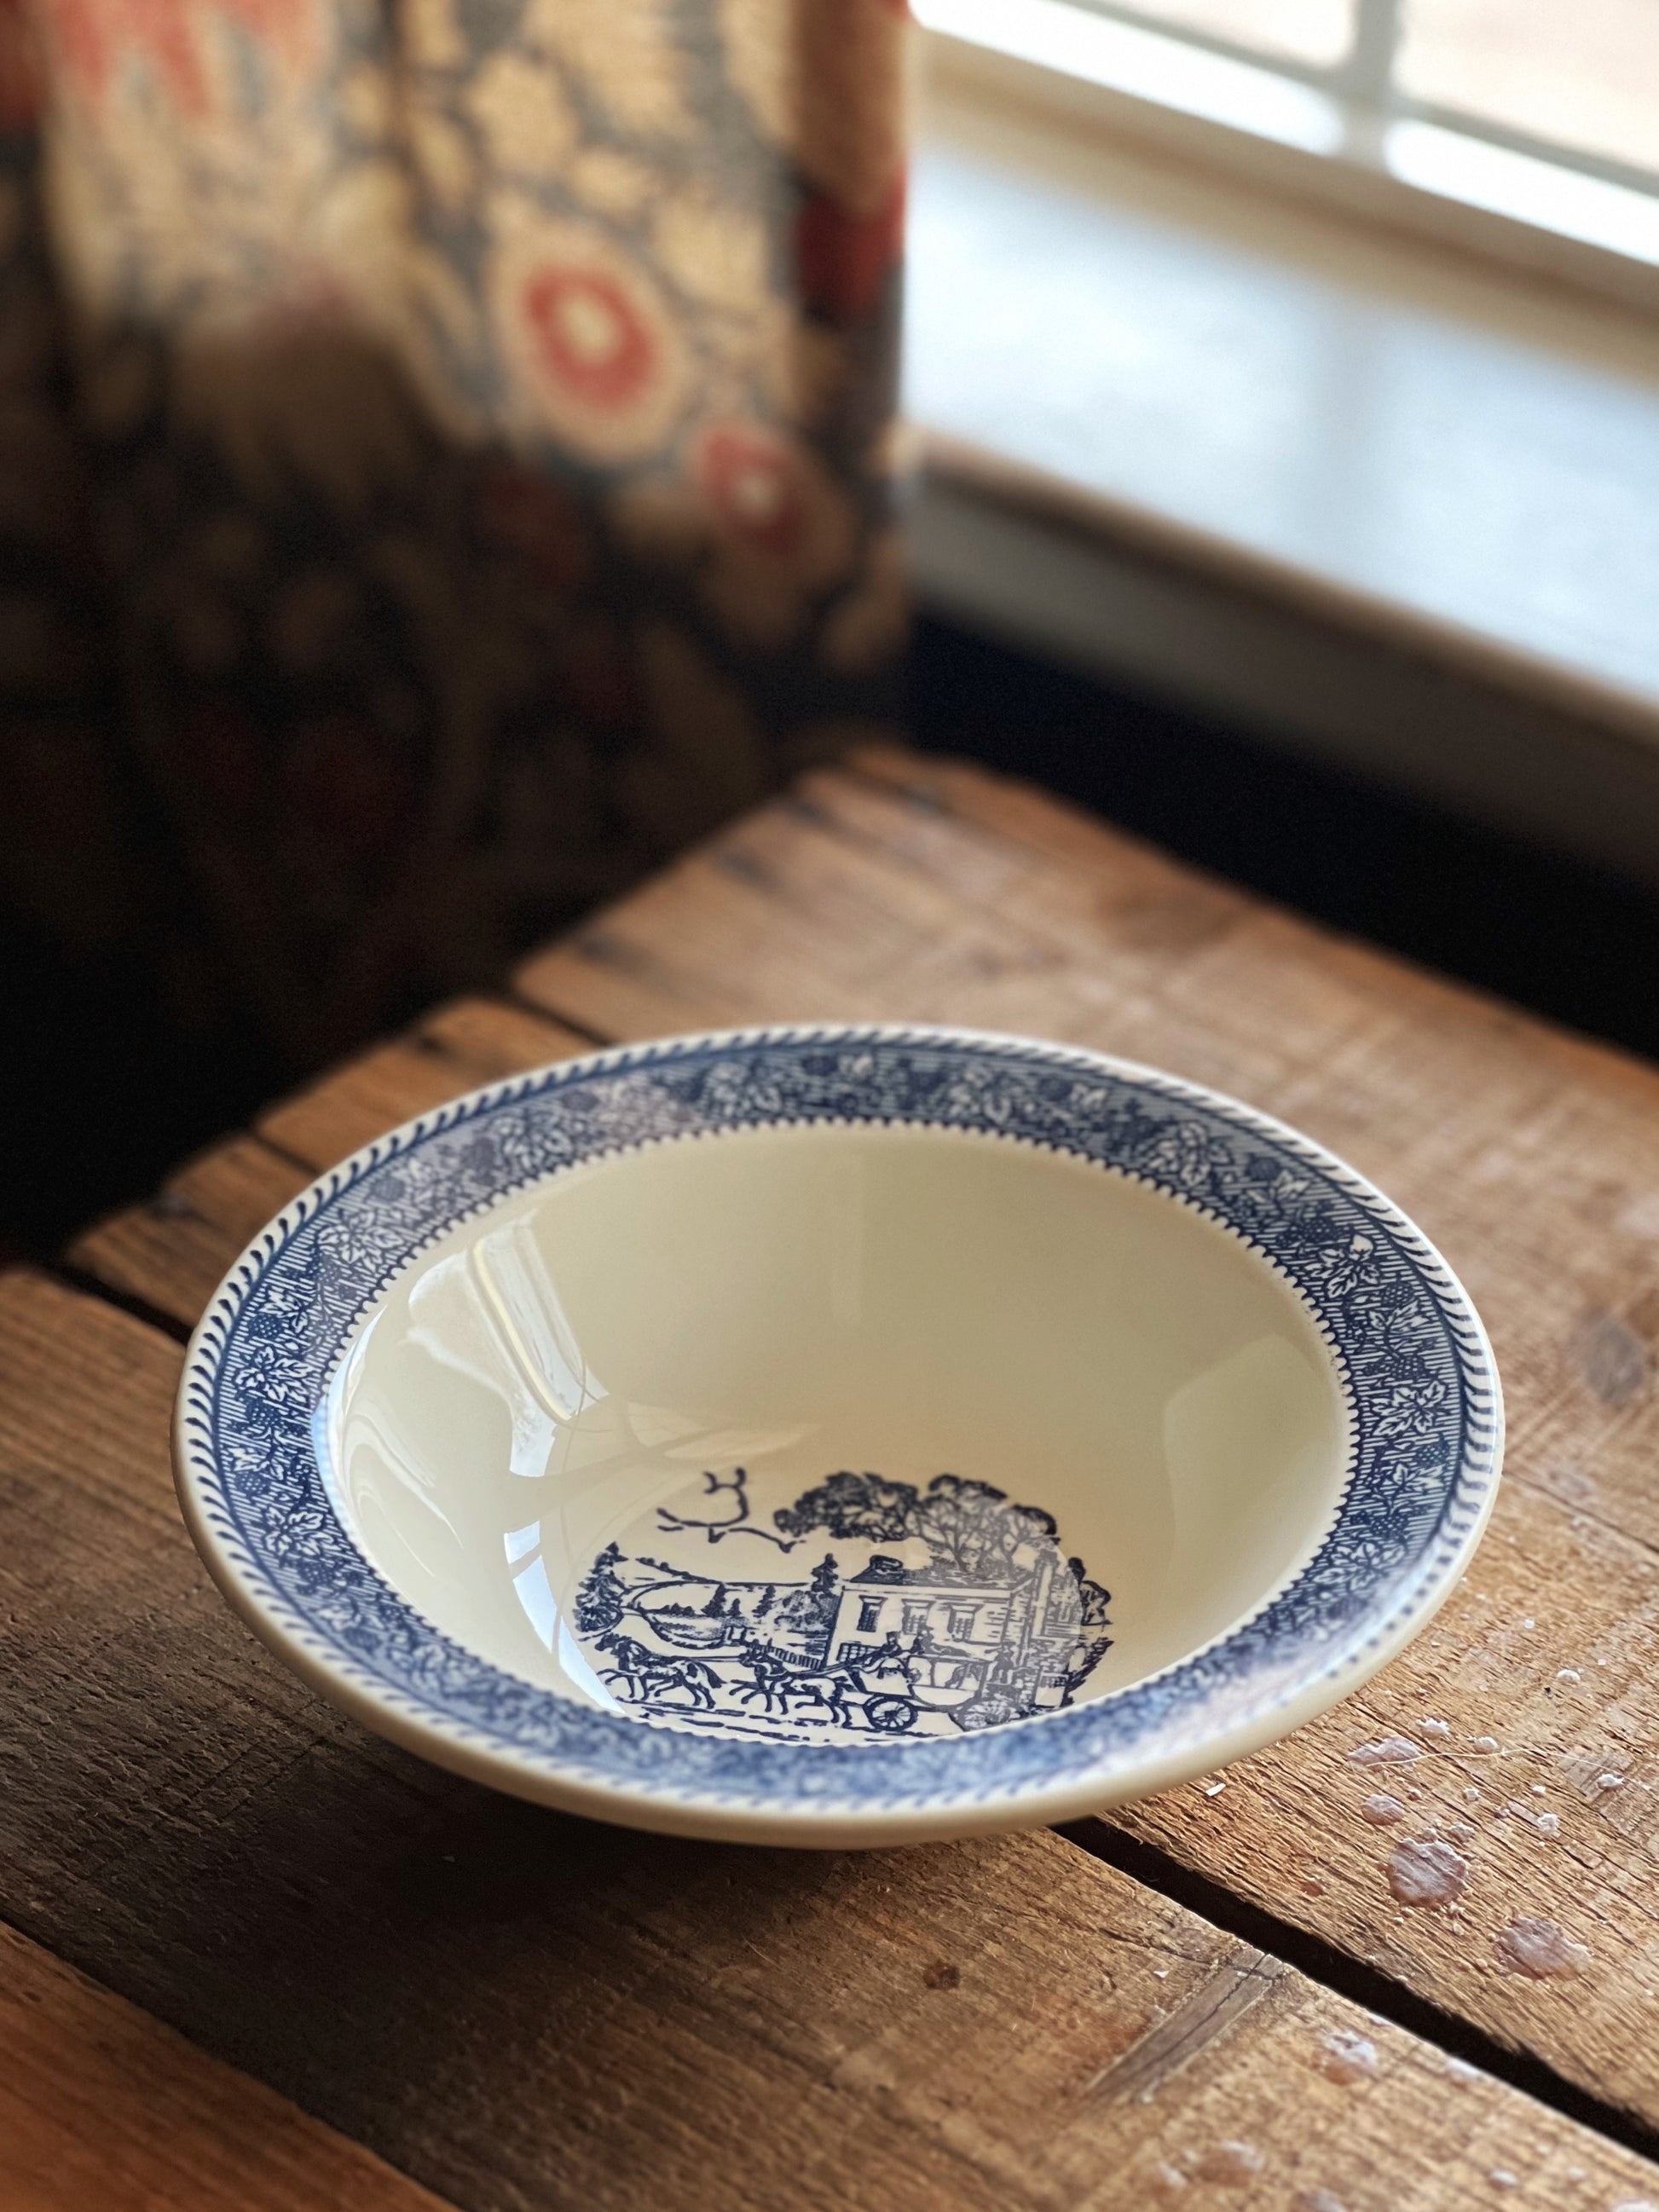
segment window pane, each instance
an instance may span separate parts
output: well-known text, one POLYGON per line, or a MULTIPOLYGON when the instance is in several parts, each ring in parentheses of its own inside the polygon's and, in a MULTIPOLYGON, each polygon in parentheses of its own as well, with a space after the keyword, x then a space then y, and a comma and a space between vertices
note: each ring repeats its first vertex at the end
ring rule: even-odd
POLYGON ((1659 170, 1659 0, 1409 0, 1398 76, 1407 93, 1582 149, 1659 170))
POLYGON ((1125 12, 1222 37, 1262 52, 1264 56, 1285 55, 1310 63, 1333 63, 1344 58, 1352 41, 1352 0, 1124 0, 1125 12))

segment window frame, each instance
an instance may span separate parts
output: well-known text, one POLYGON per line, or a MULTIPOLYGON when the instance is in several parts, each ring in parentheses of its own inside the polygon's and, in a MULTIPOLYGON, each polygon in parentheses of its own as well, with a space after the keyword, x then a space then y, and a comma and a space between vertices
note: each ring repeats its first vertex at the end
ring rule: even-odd
POLYGON ((1215 33, 1170 24, 1136 8, 1133 0, 913 0, 930 76, 984 100, 1008 100, 1228 173, 1253 185, 1410 232, 1652 311, 1659 308, 1659 173, 1403 94, 1392 82, 1405 0, 1355 0, 1357 35, 1349 54, 1329 64, 1268 54, 1215 33))
POLYGON ((1547 164, 1651 196, 1659 194, 1659 167, 1646 167, 1495 120, 1455 105, 1421 99, 1403 89, 1395 76, 1408 0, 1355 0, 1355 36, 1347 53, 1328 64, 1272 52, 1198 27, 1183 26, 1137 7, 1132 0, 1071 0, 1083 10, 1285 77, 1324 90, 1349 112, 1351 137, 1358 152, 1382 125, 1400 119, 1425 123, 1547 164))

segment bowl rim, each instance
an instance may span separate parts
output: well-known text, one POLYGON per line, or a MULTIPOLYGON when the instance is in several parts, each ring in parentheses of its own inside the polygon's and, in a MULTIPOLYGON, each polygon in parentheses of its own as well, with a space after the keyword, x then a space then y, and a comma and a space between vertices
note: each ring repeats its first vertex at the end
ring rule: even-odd
POLYGON ((1458 1581, 1492 1507, 1502 1456, 1503 1405, 1495 1359, 1472 1300, 1437 1250, 1401 1209, 1338 1156, 1282 1121, 1210 1087, 1091 1048, 953 1025, 830 1023, 700 1031, 606 1048, 480 1086, 402 1124, 320 1175, 247 1244, 208 1304, 187 1348, 173 1428, 175 1478, 185 1523, 216 1583, 263 1641, 314 1687, 368 1727, 438 1764, 520 1796, 622 1824, 726 1839, 840 1846, 994 1832, 1074 1817, 1213 1771, 1287 1733, 1346 1696, 1421 1629, 1458 1581), (1246 1244, 1310 1309, 1358 1431, 1369 1416, 1342 1333, 1275 1247, 1202 1194, 1221 1158, 1279 1162, 1316 1194, 1296 1219, 1335 1220, 1368 1249, 1346 1267, 1388 1266, 1396 1308, 1407 1282, 1443 1336, 1437 1371, 1451 1376, 1456 1443, 1425 1540, 1369 1614, 1351 1568, 1334 1587, 1358 1624, 1326 1635, 1323 1653, 1293 1663, 1268 1640, 1256 1657, 1261 1693, 1240 1704, 1241 1644, 1313 1577, 1355 1502, 1367 1440, 1357 1432, 1334 1519, 1319 1553, 1218 1639, 1108 1696, 955 1739, 853 1746, 741 1745, 604 1712, 493 1666, 429 1623, 374 1566, 332 1505, 311 1424, 367 1313, 436 1239, 562 1170, 684 1136, 809 1125, 895 1124, 1006 1137, 1081 1158, 1189 1207, 1246 1244), (295 1327, 309 1350, 259 1353, 288 1402, 264 1462, 228 1419, 220 1395, 257 1293, 271 1301, 281 1267, 297 1268, 337 1206, 349 1243, 351 1213, 404 1167, 432 1164, 447 1139, 451 1175, 433 1181, 438 1226, 360 1265, 343 1304, 310 1249, 316 1311, 301 1301, 295 1327), (1212 1139, 1209 1167, 1152 1170, 1085 1152, 1075 1107, 1056 1108, 1048 1137, 986 1118, 1008 1096, 1034 1103, 1043 1080, 1079 1085, 1175 1140, 1193 1158, 1212 1139), (887 1059, 897 1083, 970 1068, 988 1085, 952 1119, 911 1111, 777 1111, 779 1073, 828 1060, 844 1089, 887 1059), (462 1132, 526 1139, 527 1104, 541 1109, 543 1133, 568 1138, 548 1103, 581 1098, 585 1090, 630 1108, 580 1156, 463 1183, 453 1162, 462 1132), (664 1096, 734 1066, 771 1081, 759 1107, 641 1127, 639 1079, 664 1096), (295 1532, 319 1548, 325 1570, 307 1596, 296 1596, 295 1532), (1181 1729, 1160 1725, 1155 1707, 1174 1683, 1197 1707, 1181 1729), (1079 1727, 1081 1716, 1122 1715, 1136 1698, 1149 1713, 1133 1727, 1079 1727), (1192 1670, 1218 1664, 1224 1665, 1210 1723, 1192 1670), (247 1498, 269 1504, 279 1480, 291 1485, 262 1529, 249 1526, 247 1498), (515 1716, 504 1726, 475 1697, 476 1678, 515 1716), (457 1704, 451 1685, 461 1661, 473 1702, 457 1704), (384 1630, 408 1656, 400 1667, 374 1640, 384 1630), (1016 1773, 997 1745, 1027 1738, 1016 1773), (686 1748, 724 1742, 731 1755, 711 1761, 686 1748), (616 1730, 617 1757, 594 1758, 593 1747, 616 1730))

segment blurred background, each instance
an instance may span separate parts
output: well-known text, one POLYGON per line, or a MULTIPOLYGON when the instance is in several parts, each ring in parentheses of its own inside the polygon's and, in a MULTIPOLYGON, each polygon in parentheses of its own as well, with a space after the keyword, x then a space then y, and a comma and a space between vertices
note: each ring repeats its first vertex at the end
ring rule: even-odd
POLYGON ((812 762, 872 733, 973 757, 1050 787, 1206 868, 1640 1052, 1659 1040, 1659 0, 46 0, 0 16, 0 1026, 7 1048, 0 1249, 44 1254, 281 1089, 448 991, 499 985, 508 961, 812 762))

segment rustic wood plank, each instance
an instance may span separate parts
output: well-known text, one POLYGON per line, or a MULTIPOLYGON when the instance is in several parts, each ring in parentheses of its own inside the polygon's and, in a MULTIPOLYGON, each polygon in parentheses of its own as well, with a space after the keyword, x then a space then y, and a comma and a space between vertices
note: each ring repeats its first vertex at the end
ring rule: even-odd
POLYGON ((712 1024, 822 1018, 945 1019, 1093 1043, 1214 1084, 1290 1118, 1357 1163, 1416 1214, 1470 1284, 1494 1337, 1510 1401, 1509 1485, 1474 1572, 1427 1637, 1336 1715, 1236 1771, 1219 1798, 1180 1790, 1121 1817, 1130 1830, 1659 2125, 1659 2057, 1645 2029, 1659 1982, 1654 1838, 1659 1827, 1658 1492, 1650 1472, 1659 1454, 1659 1073, 1224 888, 1034 793, 968 769, 884 753, 812 778, 526 965, 519 988, 552 1011, 625 1037, 712 1024), (1455 1916, 1401 1907, 1388 1878, 1395 1844, 1437 1832, 1471 1862, 1468 1896, 1455 1916), (1413 1735, 1423 1755, 1401 1786, 1401 1823, 1376 1830, 1361 1808, 1389 1780, 1346 1760, 1367 1737, 1413 1735), (1541 1918, 1589 1954, 1585 1974, 1536 1980, 1512 1969, 1510 1927, 1541 1918))
MULTIPOLYGON (((805 1014, 968 1019, 1072 1036, 1179 1068, 1291 1115, 1376 1174, 1425 1221, 1476 1291, 1498 1345, 1511 1402, 1510 1484, 1478 1574, 1426 1638, 1349 1708, 1237 1773, 1219 1800, 1181 1792, 1122 1817, 1133 1830, 1659 2124, 1659 2069, 1631 2023, 1659 1982, 1659 1947, 1644 1899, 1658 1812, 1650 1547, 1659 1541, 1659 1510, 1647 1479, 1656 1423, 1649 1346, 1659 1318, 1659 1089, 1651 1071, 1260 906, 1035 794, 967 770, 888 755, 810 781, 528 967, 522 985, 605 1035, 805 1014), (1436 1823, 1477 1832, 1452 1838, 1474 1868, 1467 1904, 1452 1924, 1399 1910, 1387 1881, 1389 1851, 1436 1823), (1364 1735, 1397 1732, 1426 1716, 1447 1722, 1450 1737, 1426 1736, 1405 1826, 1378 1832, 1360 1812, 1373 1782, 1343 1757, 1364 1735), (1504 1973, 1497 1948, 1512 1923, 1554 1919, 1595 1960, 1589 1984, 1504 1973), (1528 1802, 1559 1823, 1553 1838, 1506 1808, 1528 1802), (1505 1747, 1497 1763, 1468 1747, 1489 1735, 1505 1747)), ((368 1132, 353 1071, 317 1086, 308 1109, 348 1147, 368 1132)), ((374 1109, 388 1122, 424 1105, 419 1056, 380 1057, 374 1109)), ((148 1296, 183 1318, 239 1247, 246 1230, 148 1296)), ((167 1225, 146 1244, 163 1275, 167 1225)), ((474 1030, 507 1017, 480 1008, 474 1030)))
POLYGON ((614 1832, 500 1798, 374 1741, 311 1697, 246 1634, 204 1581, 173 1508, 164 1438, 179 1348, 121 1311, 36 1278, 0 1278, 0 1600, 10 1624, 8 1697, 0 1711, 0 1908, 27 1933, 463 2207, 727 2207, 754 2212, 1097 2212, 1222 2194, 1243 2212, 1428 2212, 1487 2197, 1547 2212, 1593 2212, 1659 2194, 1659 2169, 1358 2009, 1051 1834, 862 1856, 770 1853, 614 1832))
POLYGON ((579 1055, 593 1048, 591 1040, 525 1010, 482 1000, 463 1000, 440 1006, 398 1037, 378 1046, 264 1111, 254 1122, 257 1133, 319 1173, 390 1128, 459 1094, 532 1067, 579 1055))
POLYGON ((71 1243, 64 1256, 72 1266, 186 1328, 193 1324, 230 1263, 257 1231, 316 1175, 397 1124, 482 1084, 590 1050, 592 1042, 562 1024, 505 1004, 469 999, 439 1006, 402 1035, 374 1048, 276 1103, 258 1118, 256 1134, 236 1136, 185 1164, 153 1197, 94 1224, 71 1243))
POLYGON ((246 2075, 198 2050, 179 2034, 0 1924, 0 2203, 15 2212, 442 2212, 440 2199, 246 2075))
POLYGON ((64 1256, 71 1265, 185 1327, 192 1326, 234 1258, 264 1224, 310 1181, 310 1173, 255 1139, 236 1136, 183 1164, 153 1196, 94 1223, 71 1243, 64 1256))

